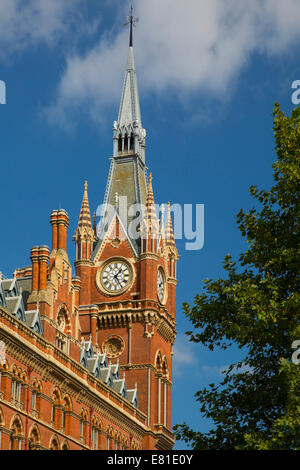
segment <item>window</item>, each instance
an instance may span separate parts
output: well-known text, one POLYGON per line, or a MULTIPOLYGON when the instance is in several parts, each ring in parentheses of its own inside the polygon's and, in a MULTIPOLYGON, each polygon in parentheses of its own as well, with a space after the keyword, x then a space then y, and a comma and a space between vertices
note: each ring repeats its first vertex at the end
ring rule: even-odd
POLYGON ((86 443, 87 441, 87 429, 88 415, 86 411, 84 410, 81 411, 80 422, 80 437, 83 443, 86 443))
POLYGON ((83 418, 81 418, 80 423, 80 436, 83 440, 84 428, 84 423, 83 418))
POLYGON ((36 450, 40 443, 40 433, 37 427, 34 427, 30 433, 29 440, 29 450, 36 450))
POLYGON ((51 424, 56 428, 60 426, 59 417, 59 410, 58 406, 61 402, 60 400, 60 396, 58 390, 55 390, 53 394, 53 398, 52 399, 53 401, 51 411, 51 424))
POLYGON ((21 383, 13 379, 11 385, 11 393, 12 401, 16 403, 14 404, 20 404, 21 396, 21 383))
POLYGON ((36 401, 37 396, 37 392, 35 389, 32 393, 32 410, 36 410, 37 408, 37 399, 36 401))
POLYGON ((92 430, 92 449, 97 450, 98 450, 98 440, 99 432, 97 428, 95 427, 93 427, 92 430))
POLYGON ((13 450, 21 450, 22 444, 22 432, 23 426, 22 428, 22 423, 19 417, 16 417, 16 418, 13 422, 11 429, 10 445, 10 449, 13 450))
POLYGON ((50 450, 59 450, 59 444, 57 439, 55 438, 53 438, 50 446, 50 450))

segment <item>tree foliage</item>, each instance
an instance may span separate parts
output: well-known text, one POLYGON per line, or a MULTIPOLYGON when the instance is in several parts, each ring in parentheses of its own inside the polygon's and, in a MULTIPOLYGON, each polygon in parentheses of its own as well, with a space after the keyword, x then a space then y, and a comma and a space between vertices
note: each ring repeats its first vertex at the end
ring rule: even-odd
POLYGON ((242 235, 247 241, 247 250, 241 254, 237 263, 228 254, 223 263, 226 274, 224 279, 206 280, 202 293, 197 295, 192 306, 183 304, 184 312, 193 325, 194 331, 187 332, 191 341, 205 345, 211 350, 217 347, 226 349, 234 343, 245 352, 244 360, 229 367, 220 384, 213 384, 197 392, 195 396, 200 405, 200 410, 204 417, 212 419, 215 425, 208 433, 195 432, 185 423, 174 427, 176 438, 185 440, 195 449, 300 449, 300 366, 291 362, 293 340, 300 340, 300 124, 300 108, 295 108, 290 117, 285 115, 276 102, 274 109, 274 130, 277 160, 273 165, 274 175, 274 186, 268 191, 252 186, 250 192, 259 207, 246 212, 242 210, 237 214, 237 223, 242 235))

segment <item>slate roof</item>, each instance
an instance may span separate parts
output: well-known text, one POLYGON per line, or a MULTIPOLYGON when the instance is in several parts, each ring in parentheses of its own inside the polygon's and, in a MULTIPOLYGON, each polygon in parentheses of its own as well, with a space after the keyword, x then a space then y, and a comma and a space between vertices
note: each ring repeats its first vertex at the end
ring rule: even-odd
POLYGON ((80 363, 85 367, 96 377, 110 387, 124 398, 129 400, 134 406, 138 407, 137 389, 127 391, 125 377, 120 378, 120 370, 119 361, 115 364, 108 363, 106 354, 95 353, 91 341, 81 341, 81 354, 80 363))
POLYGON ((0 280, 0 294, 4 292, 5 300, 5 305, 3 305, 9 312, 21 321, 28 325, 32 329, 39 334, 42 334, 42 326, 40 318, 39 310, 29 311, 25 311, 25 303, 23 295, 23 286, 29 290, 24 293, 31 291, 31 280, 29 283, 29 280, 24 278, 24 282, 20 281, 15 278, 10 279, 6 279, 0 280))

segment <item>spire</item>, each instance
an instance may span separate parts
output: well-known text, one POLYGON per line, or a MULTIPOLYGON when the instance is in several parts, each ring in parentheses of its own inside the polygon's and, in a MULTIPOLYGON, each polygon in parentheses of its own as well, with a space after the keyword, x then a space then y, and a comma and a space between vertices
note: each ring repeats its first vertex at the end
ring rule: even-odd
POLYGON ((132 31, 138 20, 133 18, 133 10, 131 6, 131 11, 130 16, 127 16, 127 23, 124 24, 130 26, 129 49, 120 105, 119 109, 118 120, 114 122, 114 148, 113 152, 115 157, 127 155, 138 155, 143 163, 145 160, 145 141, 146 133, 142 126, 139 98, 137 82, 134 59, 132 31))
POLYGON ((168 202, 168 208, 167 215, 166 224, 164 232, 164 236, 166 243, 166 245, 175 247, 175 243, 173 227, 172 223, 171 212, 170 202, 168 202))
POLYGON ((158 238, 159 232, 159 225, 157 217, 154 199, 152 183, 152 177, 151 172, 149 176, 149 181, 145 209, 142 225, 142 239, 146 239, 150 237, 154 239, 158 238))
POLYGON ((137 121, 140 126, 142 125, 141 118, 138 89, 134 59, 133 47, 131 45, 129 49, 127 62, 124 81, 123 84, 123 88, 118 117, 118 122, 119 126, 133 124, 137 121))
POLYGON ((81 208, 77 227, 75 231, 75 234, 73 238, 76 241, 87 241, 93 243, 96 239, 95 233, 92 224, 89 205, 88 194, 87 190, 88 184, 85 180, 84 187, 84 191, 81 208))
MULTIPOLYGON (((105 214, 106 208, 108 204, 116 208, 121 219, 126 229, 128 229, 134 217, 130 212, 130 208, 138 204, 144 205, 146 201, 147 190, 146 177, 145 154, 146 144, 146 132, 142 125, 137 81, 135 68, 133 48, 133 28, 138 20, 133 17, 133 8, 127 18, 127 25, 130 24, 129 49, 118 116, 118 120, 113 122, 113 155, 109 172, 104 199, 102 214, 105 214)), ((105 232, 106 222, 105 216, 102 215, 99 222, 97 231, 99 239, 93 251, 92 260, 95 257, 101 245, 102 236, 105 232)), ((132 241, 136 248, 137 253, 140 251, 140 244, 138 240, 132 238, 132 241)))
POLYGON ((92 228, 92 224, 91 219, 89 204, 87 189, 88 185, 87 181, 85 181, 84 186, 84 192, 83 197, 80 214, 79 216, 78 227, 83 228, 92 228))

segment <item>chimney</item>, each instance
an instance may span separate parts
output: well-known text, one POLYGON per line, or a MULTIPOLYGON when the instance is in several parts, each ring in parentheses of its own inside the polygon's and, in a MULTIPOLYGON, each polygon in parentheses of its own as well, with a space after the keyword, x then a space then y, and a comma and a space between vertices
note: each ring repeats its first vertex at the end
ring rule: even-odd
POLYGON ((60 209, 57 213, 58 234, 58 244, 57 248, 66 251, 67 247, 67 229, 69 225, 69 217, 67 213, 64 209, 60 209))
POLYGON ((31 249, 32 273, 32 291, 38 291, 39 287, 39 248, 40 247, 36 246, 31 249))
POLYGON ((39 263, 39 290, 46 290, 47 286, 47 269, 49 258, 49 250, 48 246, 39 246, 39 253, 38 257, 39 263))
POLYGON ((52 226, 52 251, 56 251, 58 246, 58 227, 57 216, 58 212, 57 210, 53 210, 50 217, 50 222, 52 226))

